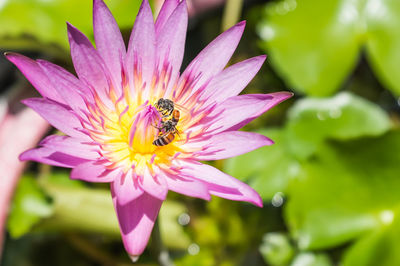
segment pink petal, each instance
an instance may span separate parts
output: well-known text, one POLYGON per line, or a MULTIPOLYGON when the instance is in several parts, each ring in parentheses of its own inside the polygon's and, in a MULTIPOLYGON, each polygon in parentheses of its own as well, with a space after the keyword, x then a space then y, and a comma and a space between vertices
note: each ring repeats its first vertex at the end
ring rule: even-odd
POLYGON ((210 193, 217 196, 228 199, 233 200, 242 201, 246 201, 251 203, 257 206, 262 207, 262 201, 260 197, 256 191, 246 184, 226 174, 211 166, 203 164, 196 162, 180 161, 179 164, 182 168, 180 171, 182 175, 190 177, 204 182, 208 188, 210 193))
POLYGON ((214 134, 225 131, 230 131, 239 129, 271 108, 281 102, 291 97, 294 94, 287 92, 275 92, 277 93, 263 94, 249 94, 230 97, 223 102, 217 105, 217 107, 207 116, 211 118, 209 124, 210 126, 206 132, 211 132, 214 134))
POLYGON ((43 70, 49 78, 52 84, 52 85, 59 95, 63 98, 65 103, 67 104, 75 111, 87 110, 86 104, 81 95, 87 96, 85 97, 91 96, 90 92, 77 78, 61 67, 46 61, 42 60, 38 60, 38 64, 43 70))
POLYGON ((168 188, 165 180, 163 176, 159 175, 155 175, 154 178, 150 173, 148 168, 146 168, 144 173, 142 185, 143 190, 147 192, 150 195, 163 201, 166 197, 167 196, 168 188))
POLYGON ((126 251, 132 256, 138 256, 143 252, 148 242, 152 229, 160 208, 163 201, 148 194, 144 193, 139 197, 127 203, 123 204, 120 201, 120 194, 112 189, 112 194, 114 206, 118 217, 122 238, 126 251))
POLYGON ((174 85, 178 77, 184 53, 186 33, 187 27, 188 18, 186 2, 182 1, 165 23, 165 25, 157 36, 158 69, 159 74, 160 73, 165 64, 169 64, 172 68, 171 80, 168 85, 171 87, 174 85))
POLYGON ((14 114, 7 112, 7 102, 4 98, 0 100, 0 176, 0 261, 2 253, 4 240, 5 226, 11 205, 15 187, 17 185, 26 163, 18 161, 18 155, 23 151, 36 145, 37 141, 46 133, 49 128, 49 124, 31 109, 25 108, 14 114))
POLYGON ((209 102, 221 102, 230 97, 238 95, 248 84, 252 80, 259 70, 266 59, 265 55, 255 57, 251 58, 231 66, 225 69, 212 79, 208 85, 205 92, 204 96, 209 98, 209 102))
POLYGON ((28 150, 21 154, 19 157, 20 160, 23 161, 29 160, 60 167, 73 168, 80 164, 87 162, 87 159, 85 159, 73 156, 44 147, 28 150))
MULTIPOLYGON (((266 137, 260 134, 250 132, 236 131, 227 131, 214 135, 204 140, 189 142, 187 147, 195 147, 199 148, 203 147, 203 149, 194 155, 197 160, 217 160, 224 159, 240 155, 251 151, 267 145, 272 145, 273 141, 266 137)), ((181 148, 185 149, 185 145, 181 148)))
POLYGON ((178 5, 179 4, 179 0, 165 0, 161 8, 156 20, 155 26, 156 34, 158 35, 159 33, 164 27, 167 21, 172 13, 178 5))
POLYGON ((138 184, 133 181, 136 176, 134 176, 133 170, 129 170, 127 174, 121 176, 111 183, 111 188, 118 196, 119 203, 122 205, 128 204, 130 202, 134 200, 142 195, 144 191, 143 190, 138 184))
POLYGON ((130 37, 126 61, 126 66, 129 77, 130 86, 134 89, 133 80, 134 68, 135 64, 138 64, 142 72, 142 76, 143 82, 146 82, 147 86, 150 86, 154 71, 155 65, 155 56, 156 52, 155 45, 156 42, 155 37, 155 31, 152 13, 148 0, 143 0, 142 4, 139 11, 130 37))
POLYGON ((100 157, 99 153, 99 149, 97 145, 91 145, 86 143, 81 139, 69 137, 68 136, 50 135, 40 142, 40 146, 46 147, 46 148, 55 150, 54 152, 58 151, 69 155, 91 160, 98 159, 100 157))
POLYGON ((239 42, 245 27, 245 23, 246 22, 242 21, 221 34, 199 53, 197 57, 191 62, 182 75, 182 80, 184 80, 189 76, 194 76, 201 75, 199 79, 193 89, 195 91, 206 82, 221 71, 226 65, 230 59, 237 46, 239 42))
POLYGON ((102 0, 94 0, 93 7, 93 18, 94 36, 97 50, 100 55, 103 59, 107 66, 109 71, 113 77, 117 86, 121 86, 122 80, 122 73, 121 60, 125 58, 126 54, 126 50, 124 42, 118 26, 115 20, 110 11, 102 0))
POLYGON ((48 98, 61 103, 65 103, 64 101, 53 87, 52 83, 50 81, 47 76, 35 61, 22 55, 14 53, 6 53, 5 55, 8 60, 15 64, 24 75, 37 90, 43 97, 48 98))
POLYGON ((164 179, 165 179, 169 190, 171 190, 177 193, 192 197, 200 198, 206 200, 210 200, 211 198, 206 185, 200 181, 188 178, 184 178, 177 176, 168 175, 160 171, 159 175, 164 175, 164 179))
POLYGON ((109 170, 105 168, 104 163, 95 161, 91 161, 80 164, 73 169, 72 169, 70 177, 72 179, 77 179, 89 182, 112 182, 121 175, 121 171, 119 169, 113 170, 109 170))
POLYGON ((106 67, 103 60, 87 38, 86 36, 73 26, 67 22, 68 34, 69 40, 72 60, 77 74, 80 80, 84 81, 90 86, 92 91, 96 91, 104 102, 104 103, 108 104, 109 102, 108 94, 109 88, 109 83, 108 76, 106 73, 106 67))
POLYGON ((88 136, 76 130, 82 128, 80 121, 75 114, 59 104, 50 100, 45 99, 41 98, 31 98, 21 101, 25 104, 37 112, 41 116, 57 129, 66 134, 71 136, 84 139, 88 139, 88 136))

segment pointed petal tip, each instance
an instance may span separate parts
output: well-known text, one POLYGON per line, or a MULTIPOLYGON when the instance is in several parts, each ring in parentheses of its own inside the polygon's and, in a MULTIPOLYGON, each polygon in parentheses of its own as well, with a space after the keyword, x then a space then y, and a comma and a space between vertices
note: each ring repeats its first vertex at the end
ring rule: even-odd
POLYGON ((77 28, 69 22, 67 20, 66 24, 67 26, 67 30, 68 36, 69 38, 74 37, 76 32, 79 32, 78 28, 77 28))
POLYGON ((241 21, 233 26, 226 31, 234 30, 236 30, 234 29, 241 31, 239 32, 243 32, 244 30, 246 25, 246 21, 244 20, 242 21, 241 21))
POLYGON ((259 56, 255 56, 251 58, 249 58, 241 62, 248 62, 253 61, 261 63, 260 64, 260 68, 261 66, 265 61, 267 57, 267 55, 257 55, 259 56))
POLYGON ((150 5, 148 0, 143 0, 141 5, 140 8, 139 13, 140 11, 141 10, 145 7, 151 9, 150 5))
POLYGON ((25 151, 18 156, 18 159, 21 161, 25 161, 29 160, 29 159, 26 155, 29 150, 25 151))
POLYGON ((104 4, 104 1, 100 0, 93 0, 93 7, 95 7, 99 5, 100 4, 104 4))
POLYGON ((70 22, 66 21, 67 28, 69 29, 70 28, 74 28, 74 27, 70 22))
POLYGON ((260 55, 257 57, 263 60, 265 60, 267 57, 267 55, 260 55))
POLYGON ((15 56, 16 54, 12 52, 7 52, 9 51, 3 53, 3 54, 8 60, 9 58, 10 57, 14 54, 15 56))
POLYGON ((263 201, 261 197, 255 189, 246 184, 248 187, 248 195, 246 196, 247 200, 245 199, 242 200, 245 201, 246 201, 258 207, 262 208, 263 206, 263 201))
POLYGON ((15 64, 17 64, 16 60, 17 61, 19 59, 26 59, 31 60, 30 58, 26 57, 25 56, 18 53, 12 52, 4 52, 4 57, 5 55, 6 59, 15 64))
POLYGON ((261 197, 258 192, 254 189, 250 187, 253 193, 250 194, 253 194, 248 196, 247 202, 248 202, 258 207, 262 208, 263 206, 263 201, 261 197))
POLYGON ((286 91, 282 91, 284 92, 280 92, 285 99, 291 98, 293 95, 294 97, 294 93, 292 92, 286 91))
POLYGON ((244 21, 240 21, 240 22, 235 25, 237 26, 243 26, 243 28, 246 24, 246 20, 242 20, 244 21))
POLYGON ((283 102, 283 101, 288 99, 292 97, 293 95, 294 97, 294 93, 293 92, 285 91, 282 91, 278 92, 274 92, 267 94, 264 95, 269 95, 274 97, 277 101, 278 99, 278 103, 283 102))
POLYGON ((31 106, 29 106, 32 101, 32 98, 26 98, 28 99, 24 99, 20 101, 21 103, 29 107, 31 106))
POLYGON ((35 97, 33 98, 27 98, 20 101, 23 104, 35 110, 32 106, 33 105, 46 99, 46 98, 35 97))
POLYGON ((263 140, 263 146, 269 146, 275 144, 275 142, 267 137, 266 136, 262 136, 264 137, 263 140))
POLYGON ((258 198, 257 201, 251 202, 256 206, 262 208, 263 208, 263 202, 261 198, 259 196, 259 200, 258 198))

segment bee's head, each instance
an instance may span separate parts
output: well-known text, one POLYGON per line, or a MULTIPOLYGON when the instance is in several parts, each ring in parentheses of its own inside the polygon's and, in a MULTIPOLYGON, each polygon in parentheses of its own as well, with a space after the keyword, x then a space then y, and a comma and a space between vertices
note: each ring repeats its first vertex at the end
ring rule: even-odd
POLYGON ((173 101, 168 99, 161 98, 157 101, 156 105, 155 105, 157 109, 164 109, 169 110, 174 109, 174 105, 173 101))

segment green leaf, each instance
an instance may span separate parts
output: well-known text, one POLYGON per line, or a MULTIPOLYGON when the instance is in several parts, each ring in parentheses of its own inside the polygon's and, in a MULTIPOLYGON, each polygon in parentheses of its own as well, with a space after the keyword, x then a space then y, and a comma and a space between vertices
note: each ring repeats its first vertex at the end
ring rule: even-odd
MULTIPOLYGON (((400 222, 398 214, 396 212, 396 219, 391 223, 386 226, 384 226, 358 241, 346 251, 343 261, 344 266, 362 265, 371 266, 377 265, 382 266, 388 266, 397 265, 400 260, 399 246, 400 234, 400 222)), ((388 216, 388 219, 392 220, 393 216, 388 216)))
POLYGON ((389 222, 393 219, 394 213, 400 201, 400 181, 399 177, 400 169, 400 131, 393 131, 379 138, 367 138, 345 143, 338 143, 322 146, 309 162, 303 162, 302 173, 290 184, 289 193, 290 197, 285 209, 287 221, 294 237, 298 240, 298 244, 301 249, 315 249, 332 247, 360 236, 389 222))
POLYGON ((260 247, 259 250, 263 257, 266 262, 271 265, 278 265, 276 266, 284 265, 288 265, 292 258, 294 254, 294 248, 291 246, 289 238, 285 234, 281 233, 269 233, 264 235, 263 242, 260 247))
POLYGON ((257 132, 272 139, 276 143, 272 145, 260 148, 254 151, 226 160, 225 168, 224 171, 233 176, 243 181, 247 181, 260 195, 265 200, 271 200, 277 192, 285 192, 289 179, 296 171, 298 167, 298 163, 293 159, 287 150, 285 137, 282 129, 265 129, 257 132))
POLYGON ((364 136, 377 136, 383 134, 389 130, 391 125, 388 115, 379 106, 360 97, 346 92, 342 92, 331 98, 305 98, 299 101, 290 109, 287 126, 288 142, 291 152, 300 158, 305 158, 311 155, 325 139, 337 139, 342 140, 353 139, 364 136))
POLYGON ((398 73, 398 67, 400 60, 400 52, 399 48, 400 44, 400 2, 396 0, 369 0, 366 5, 365 14, 368 31, 368 37, 366 42, 369 59, 374 70, 381 82, 396 95, 400 96, 400 76, 398 73))
POLYGON ((17 238, 29 232, 32 228, 35 225, 43 218, 51 216, 53 212, 52 204, 40 188, 35 179, 30 176, 23 176, 20 180, 16 191, 14 197, 11 209, 11 212, 8 219, 8 229, 12 237, 17 238))
POLYGON ((316 96, 328 96, 337 90, 357 62, 361 38, 358 13, 360 1, 344 0, 332 0, 328 1, 310 0, 297 1, 293 0, 287 0, 268 4, 265 10, 265 18, 259 25, 258 31, 262 41, 262 47, 266 49, 272 64, 278 72, 284 79, 289 87, 294 87, 297 91, 316 96))
MULTIPOLYGON (((0 47, 5 48, 13 48, 9 46, 17 44, 13 40, 22 38, 18 45, 24 46, 24 40, 31 44, 32 38, 26 38, 29 36, 36 38, 41 42, 45 44, 55 43, 66 49, 70 46, 68 46, 66 27, 66 21, 68 21, 77 27, 91 39, 93 39, 92 20, 92 1, 68 0, 49 0, 45 1, 37 0, 6 0, 2 2, 0 9, 0 37, 0 47)), ((131 29, 141 1, 119 0, 105 0, 106 3, 114 15, 120 27, 126 29, 131 29)))

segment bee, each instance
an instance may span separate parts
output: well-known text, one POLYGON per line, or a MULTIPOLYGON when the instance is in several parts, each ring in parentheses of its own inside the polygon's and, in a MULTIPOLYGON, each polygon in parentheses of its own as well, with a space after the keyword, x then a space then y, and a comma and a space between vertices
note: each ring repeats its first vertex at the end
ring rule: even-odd
POLYGON ((161 98, 156 102, 155 107, 162 116, 163 119, 167 118, 172 115, 174 110, 175 110, 174 103, 173 101, 168 99, 161 98))
POLYGON ((177 131, 176 126, 172 120, 167 120, 169 121, 164 122, 161 128, 165 128, 163 131, 166 133, 162 134, 160 130, 160 135, 153 141, 153 145, 158 146, 163 146, 167 145, 172 142, 175 138, 175 134, 178 134, 179 136, 178 129, 177 131))
POLYGON ((180 110, 175 109, 173 101, 166 99, 160 98, 155 105, 156 108, 162 116, 161 121, 161 127, 156 127, 160 132, 158 137, 154 140, 152 144, 156 146, 163 146, 167 145, 172 142, 175 138, 175 134, 180 135, 176 127, 179 121, 180 117, 180 110))

